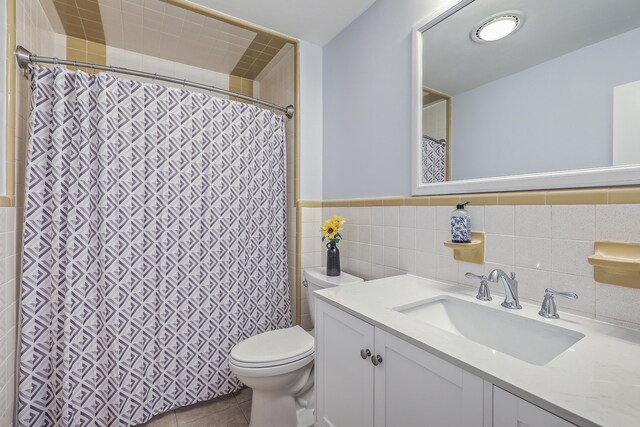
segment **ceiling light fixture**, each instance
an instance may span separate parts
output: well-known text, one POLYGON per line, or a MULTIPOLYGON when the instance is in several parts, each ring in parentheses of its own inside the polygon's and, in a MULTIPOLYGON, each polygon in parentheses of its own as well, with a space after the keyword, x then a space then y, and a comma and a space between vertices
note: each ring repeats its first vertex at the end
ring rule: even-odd
POLYGON ((490 42, 502 39, 513 33, 522 26, 523 20, 522 15, 514 12, 504 12, 492 16, 486 19, 475 29, 471 31, 471 38, 477 42, 490 42))

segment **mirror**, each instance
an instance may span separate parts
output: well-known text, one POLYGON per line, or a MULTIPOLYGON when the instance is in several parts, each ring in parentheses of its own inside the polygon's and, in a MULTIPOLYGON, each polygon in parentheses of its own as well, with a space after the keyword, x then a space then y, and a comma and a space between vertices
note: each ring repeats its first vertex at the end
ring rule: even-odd
POLYGON ((467 0, 415 27, 414 57, 419 103, 419 113, 415 114, 417 125, 414 153, 416 177, 415 194, 439 194, 459 187, 459 192, 571 187, 609 185, 621 179, 626 183, 638 183, 640 158, 640 0, 467 0), (492 187, 477 186, 482 182, 495 183, 492 187), (465 186, 451 187, 456 182, 469 184, 465 186), (554 181, 553 176, 562 176, 562 180, 554 181), (618 169, 613 175, 606 172, 618 169))

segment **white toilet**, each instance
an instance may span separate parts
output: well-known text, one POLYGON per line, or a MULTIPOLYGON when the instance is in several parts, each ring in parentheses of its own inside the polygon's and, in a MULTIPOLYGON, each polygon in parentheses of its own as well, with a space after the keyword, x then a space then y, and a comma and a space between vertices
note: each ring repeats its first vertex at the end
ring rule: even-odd
MULTIPOLYGON (((253 389, 250 427, 306 427, 314 425, 313 402, 314 398, 313 387, 314 337, 297 325, 290 328, 266 332, 249 338, 237 344, 231 351, 229 362, 230 369, 241 382, 253 389)), ((314 290, 359 282, 363 279, 344 273, 336 277, 326 276, 324 267, 318 267, 303 270, 304 282, 308 289, 308 301, 312 322, 314 324, 314 290)))

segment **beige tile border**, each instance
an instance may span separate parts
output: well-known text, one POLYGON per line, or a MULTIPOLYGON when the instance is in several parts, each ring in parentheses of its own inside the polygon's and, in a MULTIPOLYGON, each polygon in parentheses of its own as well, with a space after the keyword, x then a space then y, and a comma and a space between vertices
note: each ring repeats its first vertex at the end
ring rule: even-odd
POLYGON ((262 32, 258 32, 239 60, 230 74, 236 76, 253 81, 258 76, 267 65, 287 43, 287 42, 278 37, 273 37, 270 35, 262 32))
POLYGON ((302 253, 301 249, 302 241, 302 208, 296 208, 296 252, 296 271, 295 278, 296 282, 295 289, 295 315, 294 322, 297 326, 301 324, 301 296, 302 268, 301 264, 302 260, 302 253))
POLYGON ((10 196, 0 196, 0 207, 13 207, 15 204, 15 198, 10 196))
POLYGON ((609 189, 608 194, 608 204, 640 204, 640 187, 630 187, 628 188, 615 188, 609 189))
POLYGON ((355 207, 388 206, 449 206, 468 201, 473 205, 568 205, 591 204, 640 204, 640 185, 630 187, 621 187, 565 190, 556 190, 521 192, 486 193, 451 195, 403 197, 378 198, 370 199, 349 199, 318 201, 299 201, 298 205, 302 207, 355 207))
POLYGON ((530 192, 516 192, 498 193, 498 205, 546 205, 546 191, 532 191, 530 192))
POLYGON ((298 200, 296 203, 296 207, 299 208, 306 208, 304 207, 311 208, 318 208, 323 207, 323 205, 321 201, 312 201, 298 200))
MULTIPOLYGON (((67 35, 66 40, 66 60, 90 63, 100 65, 107 65, 106 60, 106 45, 67 35)), ((70 66, 69 69, 79 69, 90 74, 98 72, 89 68, 76 67, 70 66)))
MULTIPOLYGON (((253 97, 253 85, 254 81, 233 75, 229 75, 229 90, 243 95, 253 97)), ((244 100, 240 99, 236 97, 230 96, 229 100, 230 99, 241 102, 251 103, 244 100)))
POLYGON ((593 189, 588 191, 570 190, 562 190, 550 192, 547 192, 546 197, 546 204, 552 205, 565 204, 607 204, 609 191, 608 189, 593 189))
POLYGON ((300 115, 301 111, 300 94, 300 45, 297 39, 293 39, 294 49, 294 99, 295 113, 293 118, 294 122, 294 195, 293 195, 296 214, 296 297, 295 324, 300 326, 301 322, 302 266, 302 210, 299 206, 300 190, 300 115))
POLYGON ((99 4, 94 0, 77 0, 73 1, 63 0, 53 0, 53 4, 64 29, 66 35, 104 45, 105 41, 104 31, 99 4))

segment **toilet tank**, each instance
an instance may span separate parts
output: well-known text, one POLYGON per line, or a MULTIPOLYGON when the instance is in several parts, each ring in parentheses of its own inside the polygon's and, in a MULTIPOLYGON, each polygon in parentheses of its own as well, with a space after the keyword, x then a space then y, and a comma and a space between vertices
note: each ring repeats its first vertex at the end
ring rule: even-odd
POLYGON ((312 268, 308 268, 303 270, 303 284, 308 287, 307 294, 307 301, 308 301, 312 324, 315 326, 315 298, 314 291, 326 288, 361 282, 364 280, 363 279, 343 272, 338 276, 326 276, 326 267, 316 267, 312 268))

